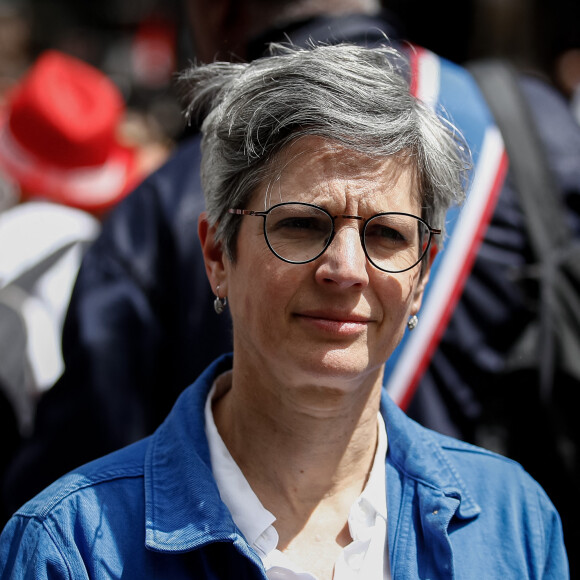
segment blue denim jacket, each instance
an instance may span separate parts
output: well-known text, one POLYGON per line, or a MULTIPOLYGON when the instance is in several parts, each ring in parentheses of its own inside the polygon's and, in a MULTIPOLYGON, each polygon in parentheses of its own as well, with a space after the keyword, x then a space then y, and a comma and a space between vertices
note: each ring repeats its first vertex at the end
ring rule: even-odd
MULTIPOLYGON (((204 401, 215 376, 231 366, 230 357, 218 359, 182 395, 163 425, 150 437, 69 473, 22 507, 9 522, 0 537, 0 579, 53 578, 87 579, 122 578, 148 579, 265 579, 265 572, 257 555, 250 549, 220 498, 212 475, 208 447, 204 431, 204 401)), ((438 578, 482 579, 568 578, 568 570, 559 517, 543 490, 514 462, 473 446, 431 432, 414 423, 385 394, 382 404, 389 442, 387 465, 388 538, 392 576, 397 579, 438 578)))

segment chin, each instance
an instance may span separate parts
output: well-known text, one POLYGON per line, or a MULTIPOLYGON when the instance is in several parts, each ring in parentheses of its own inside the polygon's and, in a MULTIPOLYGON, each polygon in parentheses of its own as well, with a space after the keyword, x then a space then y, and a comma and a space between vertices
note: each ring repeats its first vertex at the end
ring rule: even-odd
POLYGON ((363 352, 357 351, 360 349, 350 349, 336 348, 323 350, 314 349, 307 354, 298 365, 298 367, 321 379, 326 378, 331 378, 334 380, 346 380, 351 381, 359 379, 363 379, 373 373, 383 369, 384 362, 373 362, 369 359, 367 349, 363 352))

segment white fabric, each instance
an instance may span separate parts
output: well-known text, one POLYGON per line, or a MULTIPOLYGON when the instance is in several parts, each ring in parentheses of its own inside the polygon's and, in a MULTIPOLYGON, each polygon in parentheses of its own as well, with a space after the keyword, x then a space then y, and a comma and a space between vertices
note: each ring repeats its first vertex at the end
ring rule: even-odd
POLYGON ((95 239, 100 229, 100 224, 94 217, 83 211, 47 202, 27 202, 0 213, 0 290, 3 301, 16 306, 26 323, 28 357, 34 377, 36 388, 42 390, 50 387, 62 373, 61 341, 62 325, 74 283, 86 245, 95 239), (39 277, 32 280, 23 277, 37 265, 61 249, 63 253, 39 277))
MULTIPOLYGON (((211 401, 216 397, 221 396, 230 383, 223 374, 214 384, 208 396, 205 409, 205 428, 208 441, 213 473, 222 499, 230 511, 234 521, 250 545, 262 559, 269 580, 316 580, 316 576, 299 568, 283 553, 277 549, 278 535, 274 527, 275 516, 265 509, 230 454, 217 430, 213 417, 211 401)), ((351 508, 348 519, 349 529, 353 541, 343 549, 335 565, 334 580, 381 580, 390 579, 390 571, 387 546, 387 520, 385 463, 387 450, 387 439, 384 421, 379 413, 378 418, 379 436, 373 464, 368 481, 363 491, 351 508)))

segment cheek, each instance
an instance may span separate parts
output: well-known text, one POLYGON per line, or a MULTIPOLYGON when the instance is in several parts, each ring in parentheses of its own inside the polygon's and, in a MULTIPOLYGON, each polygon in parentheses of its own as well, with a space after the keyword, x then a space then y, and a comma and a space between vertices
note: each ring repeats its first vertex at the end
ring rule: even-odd
POLYGON ((256 334, 271 336, 278 336, 283 333, 283 321, 290 311, 293 297, 300 285, 297 276, 300 266, 286 264, 275 257, 267 248, 265 254, 259 251, 250 265, 246 263, 246 267, 241 268, 236 267, 235 274, 230 278, 232 291, 231 301, 231 311, 235 329, 243 333, 249 332, 251 327, 256 334))
POLYGON ((385 322, 390 328, 395 328, 397 335, 404 332, 408 318, 411 313, 417 295, 416 291, 419 278, 415 272, 406 276, 405 273, 389 275, 387 278, 382 280, 382 284, 375 286, 378 288, 377 293, 382 306, 385 322))
POLYGON ((417 266, 409 272, 404 284, 406 299, 408 307, 412 307, 416 301, 422 294, 423 282, 420 266, 417 266))
POLYGON ((418 285, 419 275, 412 270, 412 271, 395 274, 388 274, 386 279, 383 279, 382 289, 381 290, 382 294, 389 297, 389 301, 392 301, 394 305, 397 304, 403 309, 409 306, 414 299, 418 285))
MULTIPOLYGON (((236 316, 255 316, 257 310, 256 305, 265 299, 263 295, 268 287, 268 278, 269 274, 267 264, 268 254, 271 254, 263 239, 263 235, 257 229, 245 231, 249 228, 242 227, 238 236, 236 251, 236 263, 230 263, 227 274, 230 308, 234 322, 236 316)), ((249 225, 244 222, 244 226, 249 225)))

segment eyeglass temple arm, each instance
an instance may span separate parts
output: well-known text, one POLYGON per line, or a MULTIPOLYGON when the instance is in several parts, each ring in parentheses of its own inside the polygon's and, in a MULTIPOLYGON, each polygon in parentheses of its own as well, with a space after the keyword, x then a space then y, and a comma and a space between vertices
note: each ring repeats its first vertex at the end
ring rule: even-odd
POLYGON ((228 213, 236 215, 241 215, 260 216, 262 217, 268 214, 266 213, 268 212, 250 210, 238 209, 230 208, 229 210, 228 208, 228 213))

